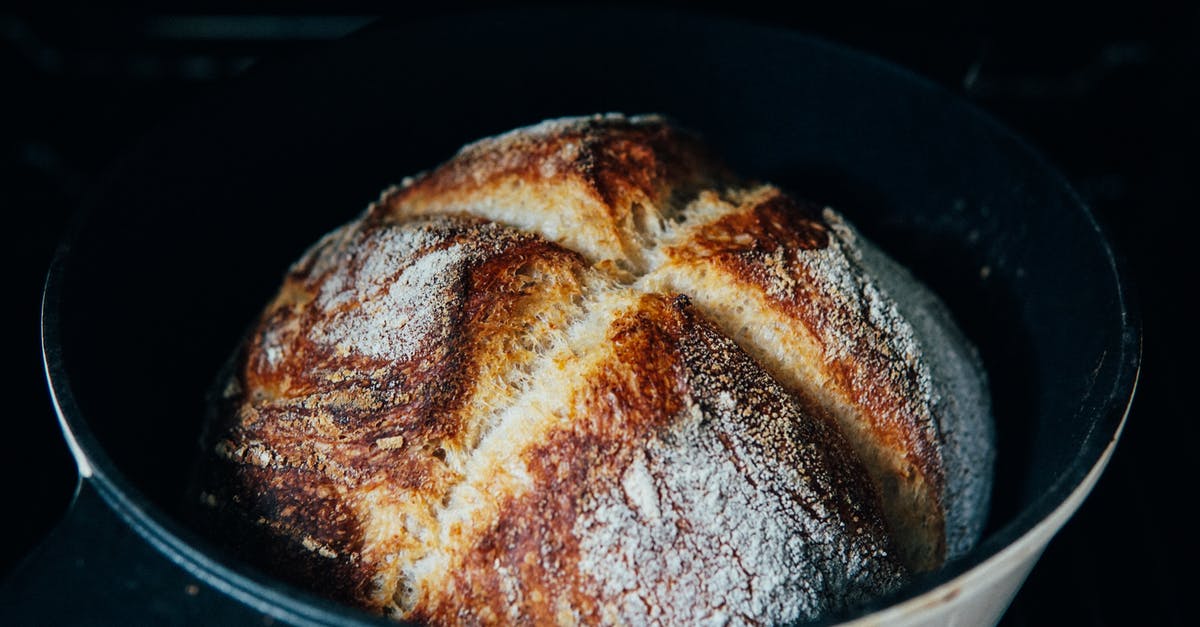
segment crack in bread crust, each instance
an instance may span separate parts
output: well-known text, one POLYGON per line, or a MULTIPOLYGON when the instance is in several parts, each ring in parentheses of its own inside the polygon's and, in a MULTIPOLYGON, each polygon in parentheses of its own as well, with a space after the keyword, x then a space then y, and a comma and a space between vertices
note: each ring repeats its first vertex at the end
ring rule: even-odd
MULTIPOLYGON (((502 491, 485 506, 455 519, 473 521, 477 528, 456 530, 470 541, 455 543, 428 598, 419 602, 412 617, 442 624, 454 622, 617 622, 648 623, 656 620, 688 624, 727 616, 759 622, 787 622, 839 609, 899 585, 904 570, 887 553, 887 534, 877 511, 877 498, 849 448, 831 424, 806 412, 798 402, 693 310, 685 297, 625 294, 619 308, 593 321, 608 331, 562 383, 572 386, 537 421, 540 428, 519 438, 503 437, 508 453, 517 456, 529 483, 515 492, 502 491)), ((473 493, 483 494, 497 473, 493 466, 472 474, 473 493)), ((500 448, 479 453, 481 457, 505 455, 500 448)))
MULTIPOLYGON (((214 402, 208 464, 200 483, 204 515, 271 569, 303 585, 368 609, 435 622, 785 622, 845 609, 899 586, 908 567, 931 569, 945 556, 948 519, 955 551, 969 546, 979 531, 954 498, 985 509, 992 445, 977 435, 987 419, 986 386, 930 384, 922 343, 943 349, 942 326, 921 319, 919 338, 867 270, 851 230, 836 214, 801 205, 770 185, 740 184, 690 136, 656 118, 608 115, 548 122, 469 145, 447 164, 387 191, 360 219, 326 236, 297 262, 242 350, 222 397, 214 402), (981 472, 965 471, 963 456, 983 457, 981 472), (964 430, 954 431, 968 412, 984 414, 964 430), (961 392, 965 399, 945 404, 938 395, 961 392)), ((982 382, 982 373, 954 344, 951 358, 933 357, 936 373, 982 382)), ((928 309, 907 303, 906 317, 928 309)))

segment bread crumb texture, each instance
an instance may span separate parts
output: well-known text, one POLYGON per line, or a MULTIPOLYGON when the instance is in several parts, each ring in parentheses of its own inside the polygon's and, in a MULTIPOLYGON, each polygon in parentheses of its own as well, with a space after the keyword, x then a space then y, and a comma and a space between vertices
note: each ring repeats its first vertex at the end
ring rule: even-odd
POLYGON ((197 499, 208 524, 250 560, 285 579, 377 613, 435 624, 780 624, 841 613, 898 588, 913 571, 930 570, 972 548, 986 516, 994 452, 987 384, 977 357, 936 298, 831 210, 797 201, 774 186, 738 180, 694 138, 659 117, 609 115, 549 121, 470 144, 444 165, 392 187, 357 220, 324 237, 296 263, 233 362, 212 408, 197 499))

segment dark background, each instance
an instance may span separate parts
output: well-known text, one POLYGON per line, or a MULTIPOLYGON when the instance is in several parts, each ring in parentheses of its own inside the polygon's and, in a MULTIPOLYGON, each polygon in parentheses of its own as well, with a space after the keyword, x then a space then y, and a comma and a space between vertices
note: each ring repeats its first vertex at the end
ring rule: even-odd
MULTIPOLYGON (((1049 548, 1004 619, 1008 624, 1182 624, 1188 572, 1196 554, 1195 524, 1181 506, 1196 495, 1185 447, 1195 440, 1195 423, 1184 413, 1182 385, 1193 369, 1184 366, 1193 354, 1182 300, 1195 285, 1190 217, 1200 203, 1200 115, 1200 4, 1153 2, 1094 5, 992 3, 962 2, 853 3, 783 10, 749 3, 698 5, 703 12, 793 27, 882 56, 928 77, 988 111, 1029 140, 1068 176, 1107 228, 1130 268, 1145 321, 1145 358, 1138 395, 1123 438, 1097 489, 1049 548)), ((260 6, 254 16, 235 4, 198 3, 173 13, 150 13, 130 7, 93 9, 58 3, 0 8, 0 80, 0 204, 6 223, 8 266, 12 271, 6 389, 15 401, 4 414, 0 476, 6 477, 6 541, 0 544, 0 574, 6 573, 59 520, 70 499, 75 473, 46 394, 38 341, 38 302, 46 268, 69 215, 114 160, 165 119, 221 89, 260 60, 322 45, 355 30, 386 6, 361 1, 326 5, 302 3, 260 6)), ((467 3, 443 3, 390 18, 407 19, 472 8, 467 3)))

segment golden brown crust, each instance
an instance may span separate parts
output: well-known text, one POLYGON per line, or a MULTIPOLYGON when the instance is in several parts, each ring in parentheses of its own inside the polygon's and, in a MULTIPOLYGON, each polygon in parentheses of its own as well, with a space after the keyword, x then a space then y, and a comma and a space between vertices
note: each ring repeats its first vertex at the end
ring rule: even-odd
MULTIPOLYGON (((210 485, 209 495, 219 509, 253 511, 251 523, 264 525, 319 555, 325 545, 337 547, 321 556, 359 568, 353 602, 377 608, 387 601, 370 585, 387 554, 420 544, 413 534, 430 525, 441 498, 462 476, 445 461, 448 455, 471 448, 484 427, 479 405, 501 405, 514 390, 487 384, 504 380, 532 359, 538 338, 530 335, 548 324, 562 324, 564 306, 578 291, 579 257, 551 243, 471 218, 441 217, 398 225, 376 224, 357 228, 338 246, 318 251, 290 274, 281 296, 268 308, 251 340, 214 446, 224 478, 210 485), (362 506, 376 506, 379 499, 423 519, 385 541, 371 537, 369 554, 363 555, 362 506), (408 273, 422 273, 409 289, 424 291, 416 302, 399 303, 380 296, 408 273), (370 325, 395 327, 385 341, 408 343, 409 350, 395 353, 373 336, 370 325), (324 496, 298 511, 294 503, 310 498, 318 485, 324 496), (439 254, 449 262, 443 267, 419 267, 439 254), (361 319, 364 309, 383 309, 361 319), (361 495, 377 490, 366 504, 361 495)), ((311 583, 326 587, 329 574, 317 571, 311 583)))
POLYGON ((569 622, 788 622, 848 607, 898 586, 904 571, 891 550, 895 533, 906 562, 927 568, 944 554, 941 440, 929 410, 928 377, 908 328, 854 259, 855 249, 837 222, 769 187, 740 185, 691 138, 658 119, 605 116, 545 123, 468 146, 447 164, 387 192, 361 219, 327 236, 297 263, 245 346, 217 412, 203 497, 217 523, 233 528, 258 559, 294 581, 368 609, 440 623, 569 622))
POLYGON ((453 160, 386 198, 389 206, 417 205, 435 198, 459 197, 492 193, 501 182, 511 178, 521 179, 527 184, 561 185, 566 181, 579 182, 603 206, 614 222, 622 221, 621 213, 635 203, 647 201, 660 205, 677 188, 688 183, 712 182, 711 177, 721 171, 703 146, 691 136, 657 120, 646 119, 630 120, 620 116, 598 116, 584 121, 559 121, 480 141, 463 148, 453 160))
POLYGON ((414 617, 440 624, 509 621, 536 624, 554 623, 560 610, 569 612, 574 621, 598 622, 597 600, 585 591, 578 563, 580 549, 573 530, 591 492, 619 480, 619 470, 628 466, 631 452, 651 432, 678 417, 681 408, 682 374, 669 332, 648 319, 651 313, 638 310, 616 319, 608 333, 613 353, 596 366, 560 410, 568 414, 560 422, 564 425, 520 453, 533 483, 523 494, 509 497, 499 509, 499 517, 466 546, 460 561, 452 562, 445 592, 434 593, 427 607, 418 606, 414 617))
POLYGON ((590 118, 553 121, 472 144, 442 166, 385 193, 371 211, 376 216, 400 217, 463 211, 523 229, 535 228, 540 234, 584 255, 590 262, 612 261, 628 271, 641 269, 643 249, 662 221, 670 220, 678 200, 690 198, 699 187, 720 184, 731 177, 696 138, 673 127, 656 117, 597 116, 590 118))
MULTIPOLYGON (((732 282, 740 287, 733 288, 762 300, 757 306, 746 305, 748 317, 761 317, 766 311, 779 318, 792 335, 810 337, 820 354, 808 360, 820 364, 821 378, 791 377, 795 366, 784 361, 771 371, 820 406, 829 407, 841 419, 885 496, 885 511, 899 534, 908 564, 922 571, 937 567, 946 556, 941 496, 945 488, 937 425, 932 414, 929 385, 905 323, 881 303, 883 297, 849 255, 815 207, 802 205, 772 187, 763 187, 716 219, 691 225, 682 240, 667 247, 663 273, 703 274, 705 282, 732 282)), ((704 291, 703 282, 692 290, 704 291)))

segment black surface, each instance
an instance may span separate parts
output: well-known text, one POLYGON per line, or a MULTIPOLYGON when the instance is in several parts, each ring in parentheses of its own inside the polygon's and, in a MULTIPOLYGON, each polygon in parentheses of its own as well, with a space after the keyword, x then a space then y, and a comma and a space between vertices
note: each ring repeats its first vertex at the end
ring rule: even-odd
POLYGON ((26 556, 21 564, 20 577, 8 577, 0 585, 0 593, 6 604, 0 615, 23 622, 60 625, 71 624, 107 625, 130 624, 161 625, 242 624, 263 623, 263 615, 241 604, 226 602, 224 593, 172 563, 120 518, 89 482, 84 482, 74 502, 72 516, 54 528, 43 542, 26 556))
MULTIPOLYGON (((1136 19, 1155 9, 1091 14, 1091 31, 1072 17, 1069 29, 1004 14, 950 15, 909 15, 906 21, 925 37, 896 32, 884 20, 856 26, 844 15, 789 16, 809 29, 893 57, 948 85, 981 60, 967 93, 1024 131, 1068 169, 1128 251, 1146 302, 1148 369, 1126 439, 1096 494, 1050 550, 1009 614, 1010 622, 1039 622, 1052 617, 1083 622, 1125 622, 1135 616, 1167 621, 1180 619, 1174 572, 1192 546, 1183 542, 1183 517, 1171 515, 1171 492, 1150 480, 1158 475, 1182 477, 1182 457, 1172 457, 1193 430, 1169 394, 1185 353, 1182 346, 1156 343, 1162 328, 1177 312, 1164 306, 1181 269, 1160 253, 1183 236, 1180 207, 1196 198, 1187 176, 1196 165, 1187 148, 1196 135, 1196 121, 1190 118, 1196 52, 1184 46, 1187 34, 1195 32, 1195 14, 1164 14, 1162 21, 1136 19), (1138 415, 1154 415, 1153 427, 1138 424, 1138 415), (1112 542, 1115 533, 1132 540, 1112 542), (1185 550, 1168 549, 1177 540, 1185 550), (1136 568, 1139 578, 1125 576, 1136 568)), ((13 146, 6 191, 17 201, 42 208, 19 214, 32 223, 17 246, 31 260, 43 259, 73 197, 127 140, 121 133, 140 134, 168 109, 209 92, 212 87, 144 82, 141 92, 123 94, 113 86, 139 82, 127 76, 38 75, 38 67, 24 75, 30 85, 13 146), (112 104, 103 112, 80 106, 83 96, 112 104)), ((34 504, 26 536, 35 538, 61 508, 70 485, 65 456, 55 442, 34 366, 29 371, 30 414, 46 418, 30 422, 23 440, 44 445, 23 447, 10 459, 16 469, 44 468, 29 485, 44 484, 23 499, 34 504)), ((853 182, 840 182, 810 171, 805 178, 835 194, 858 193, 868 206, 870 197, 853 182)), ((306 187, 319 201, 354 212, 367 198, 336 198, 341 190, 306 187)), ((162 219, 189 226, 205 225, 170 214, 162 219)), ((362 190, 378 188, 365 172, 362 190)), ((199 191, 221 199, 221 187, 199 191)), ((300 171, 295 180, 320 181, 300 171)), ((449 148, 461 138, 446 140, 449 148)))

